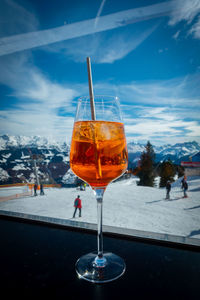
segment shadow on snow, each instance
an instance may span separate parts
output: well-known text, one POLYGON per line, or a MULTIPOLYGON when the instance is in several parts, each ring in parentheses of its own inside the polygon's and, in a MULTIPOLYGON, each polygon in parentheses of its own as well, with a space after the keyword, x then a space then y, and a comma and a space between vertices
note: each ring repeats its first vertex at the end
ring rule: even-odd
POLYGON ((195 230, 191 231, 191 233, 186 237, 191 237, 197 235, 199 235, 200 233, 200 228, 199 230, 195 230))

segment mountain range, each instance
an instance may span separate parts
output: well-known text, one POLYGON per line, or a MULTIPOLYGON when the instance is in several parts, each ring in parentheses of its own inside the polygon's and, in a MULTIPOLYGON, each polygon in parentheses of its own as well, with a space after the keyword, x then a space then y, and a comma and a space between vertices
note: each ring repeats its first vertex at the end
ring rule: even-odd
MULTIPOLYGON (((165 160, 171 160, 171 161, 176 164, 180 164, 182 160, 183 161, 188 161, 190 156, 194 155, 200 151, 200 144, 195 141, 190 142, 178 143, 177 143, 173 145, 169 144, 164 145, 160 146, 153 146, 156 155, 155 160, 157 162, 161 162, 165 160)), ((145 145, 144 145, 137 143, 132 142, 128 144, 129 162, 134 165, 139 159, 141 154, 145 149, 145 145)))
MULTIPOLYGON (((74 181, 72 179, 73 175, 70 169, 69 158, 70 145, 64 142, 58 142, 52 139, 44 137, 36 136, 29 137, 25 136, 16 136, 4 135, 0 137, 0 184, 5 184, 23 182, 35 182, 35 170, 34 166, 36 166, 37 173, 40 180, 46 183, 70 184, 74 181)), ((192 142, 178 143, 174 145, 153 146, 156 156, 156 162, 158 162, 169 159, 178 165, 182 160, 187 161, 190 156, 200 151, 200 144, 194 141, 192 142)), ((129 161, 129 167, 135 167, 142 153, 145 149, 145 145, 139 143, 131 142, 126 146, 128 147, 129 161)))

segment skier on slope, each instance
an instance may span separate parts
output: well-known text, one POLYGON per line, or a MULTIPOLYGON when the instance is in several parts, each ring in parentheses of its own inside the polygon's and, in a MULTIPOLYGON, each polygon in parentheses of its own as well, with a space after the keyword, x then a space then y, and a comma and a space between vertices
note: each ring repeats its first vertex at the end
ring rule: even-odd
POLYGON ((184 192, 183 198, 187 198, 188 197, 187 192, 188 188, 188 184, 185 178, 182 180, 182 184, 183 194, 184 192))
POLYGON ((167 190, 166 195, 166 199, 170 199, 171 183, 169 182, 171 181, 167 181, 166 188, 166 192, 167 190))
POLYGON ((82 202, 82 200, 81 200, 79 195, 78 195, 74 202, 74 206, 75 208, 73 216, 74 219, 76 214, 77 209, 79 209, 79 217, 81 217, 82 202))

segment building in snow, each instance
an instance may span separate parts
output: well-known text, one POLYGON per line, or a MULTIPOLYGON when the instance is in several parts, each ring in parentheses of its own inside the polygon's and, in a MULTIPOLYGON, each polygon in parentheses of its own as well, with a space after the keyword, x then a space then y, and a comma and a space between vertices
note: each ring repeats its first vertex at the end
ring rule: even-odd
POLYGON ((188 176, 200 176, 200 152, 199 152, 195 154, 191 156, 190 155, 189 161, 182 161, 181 163, 181 167, 182 165, 185 169, 185 175, 188 176))

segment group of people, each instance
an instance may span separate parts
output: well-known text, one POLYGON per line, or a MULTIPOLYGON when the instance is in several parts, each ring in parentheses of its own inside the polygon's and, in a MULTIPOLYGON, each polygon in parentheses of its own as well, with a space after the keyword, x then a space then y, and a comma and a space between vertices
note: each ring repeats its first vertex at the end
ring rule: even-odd
MULTIPOLYGON (((36 182, 34 185, 34 196, 38 196, 37 195, 38 186, 36 182)), ((40 184, 40 195, 44 195, 44 193, 43 184, 40 184)))
POLYGON ((82 191, 86 191, 86 183, 81 184, 79 187, 76 188, 79 189, 82 191))
MULTIPOLYGON (((183 191, 183 198, 187 198, 188 197, 187 193, 188 187, 187 179, 185 175, 181 182, 181 187, 183 191)), ((170 199, 171 184, 170 181, 167 181, 166 188, 166 199, 170 199)))
MULTIPOLYGON (((74 219, 77 211, 78 208, 79 210, 79 217, 81 217, 82 201, 80 198, 80 195, 78 195, 76 199, 74 201, 74 205, 75 209, 74 212, 73 217, 74 219)), ((36 182, 34 185, 34 196, 38 196, 37 195, 38 186, 36 182)), ((40 195, 44 195, 44 193, 43 184, 40 184, 40 195)))
MULTIPOLYGON (((81 217, 82 204, 82 200, 80 199, 80 195, 78 195, 76 199, 74 201, 74 206, 75 210, 74 211, 73 218, 75 218, 77 210, 79 209, 79 217, 81 217)), ((185 175, 181 182, 181 187, 183 191, 183 198, 187 198, 188 196, 187 194, 188 186, 187 180, 185 175)), ((167 181, 166 188, 166 199, 170 199, 171 184, 170 181, 167 181)))

